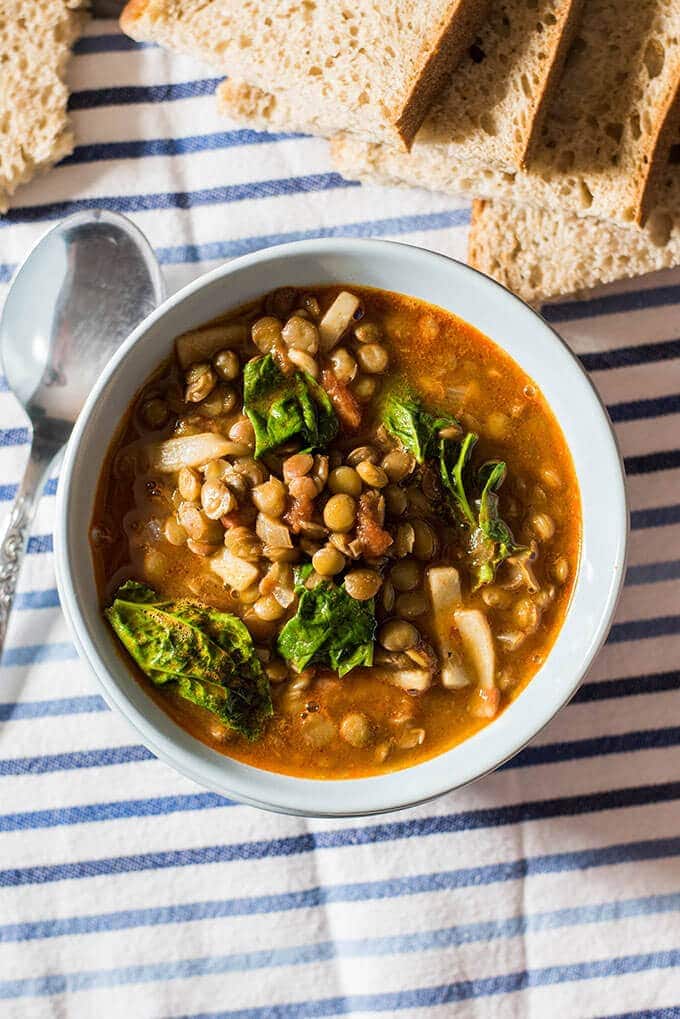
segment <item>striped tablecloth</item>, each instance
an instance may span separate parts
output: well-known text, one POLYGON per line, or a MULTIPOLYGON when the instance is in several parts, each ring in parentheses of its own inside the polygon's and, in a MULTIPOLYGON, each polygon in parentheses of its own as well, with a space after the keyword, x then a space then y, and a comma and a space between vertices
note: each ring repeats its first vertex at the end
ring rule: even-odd
MULTIPOLYGON (((591 299, 552 305, 546 312, 581 357, 608 405, 626 456, 633 511, 630 565, 625 593, 608 643, 575 700, 536 741, 505 768, 471 788, 401 814, 361 822, 305 821, 234 805, 191 784, 154 759, 123 720, 106 709, 91 675, 77 659, 55 591, 52 544, 56 475, 50 480, 38 511, 0 674, 0 1012, 12 1017, 227 1016, 290 1019, 341 1014, 476 1017, 680 1016, 680 339, 680 273, 611 289, 591 299)), ((93 21, 78 47, 71 74, 78 149, 57 171, 23 190, 16 206, 0 224, 0 288, 45 225, 76 209, 103 206, 128 213, 151 239, 173 289, 223 259, 283 240, 323 235, 388 236, 463 257, 468 208, 445 196, 357 187, 332 172, 324 142, 290 135, 267 136, 217 119, 212 96, 216 82, 203 67, 121 38, 112 21, 93 21)), ((0 397, 0 512, 6 512, 27 453, 27 424, 5 387, 0 397)))

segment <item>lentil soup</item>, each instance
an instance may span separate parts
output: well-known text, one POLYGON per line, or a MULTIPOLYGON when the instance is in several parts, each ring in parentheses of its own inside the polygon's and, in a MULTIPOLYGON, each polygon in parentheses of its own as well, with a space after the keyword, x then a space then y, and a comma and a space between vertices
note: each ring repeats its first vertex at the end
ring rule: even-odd
POLYGON ((558 423, 532 380, 495 343, 449 312, 401 295, 363 288, 319 287, 306 291, 287 287, 176 339, 174 355, 143 385, 112 443, 100 481, 90 538, 104 610, 141 684, 178 724, 219 752, 260 768, 310 778, 355 778, 404 768, 445 751, 492 721, 522 690, 544 661, 564 619, 578 566, 581 529, 579 492, 570 454, 558 423))

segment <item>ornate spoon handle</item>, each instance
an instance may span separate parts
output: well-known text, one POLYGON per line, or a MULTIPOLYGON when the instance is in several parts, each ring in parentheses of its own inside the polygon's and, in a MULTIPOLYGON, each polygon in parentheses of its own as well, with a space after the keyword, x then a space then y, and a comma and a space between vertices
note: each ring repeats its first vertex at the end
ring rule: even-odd
POLYGON ((56 451, 56 447, 35 437, 26 469, 10 513, 0 545, 0 656, 3 647, 20 568, 26 548, 28 533, 44 477, 56 451))

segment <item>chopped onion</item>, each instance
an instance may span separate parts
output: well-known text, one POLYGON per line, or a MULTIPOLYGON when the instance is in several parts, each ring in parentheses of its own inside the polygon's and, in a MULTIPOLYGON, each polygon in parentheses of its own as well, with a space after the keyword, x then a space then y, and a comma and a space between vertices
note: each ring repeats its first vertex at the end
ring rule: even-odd
POLYGON ((480 687, 488 691, 495 689, 495 653, 491 631, 487 619, 479 609, 459 609, 454 614, 454 620, 460 634, 464 648, 475 669, 480 687))
POLYGON ((186 369, 193 363, 210 360, 212 356, 220 350, 236 346, 247 339, 247 329, 244 323, 232 323, 221 326, 213 326, 202 329, 189 331, 176 339, 176 352, 179 363, 182 369, 186 369))
POLYGON ((211 431, 194 435, 173 437, 148 447, 149 469, 165 473, 177 472, 183 467, 198 467, 229 454, 234 443, 211 431))
POLYGON ((373 666, 371 670, 371 678, 380 680, 408 691, 423 692, 430 688, 433 676, 429 670, 421 669, 413 669, 383 666, 373 666))
POLYGON ((292 588, 277 584, 272 593, 277 602, 284 608, 288 608, 293 602, 296 597, 292 588))
POLYGON ((341 291, 324 315, 319 324, 320 349, 327 353, 336 345, 349 326, 360 303, 360 299, 347 291, 341 291))
POLYGON ((462 598, 459 573, 453 566, 433 566, 427 570, 427 585, 432 605, 434 626, 441 660, 441 684, 448 689, 457 689, 471 684, 471 678, 459 652, 452 639, 452 631, 455 611, 461 607, 462 598))
POLYGON ((226 587, 240 592, 255 584, 259 577, 259 570, 254 564, 234 556, 228 549, 224 548, 210 558, 210 567, 223 581, 226 587))
POLYGON ((273 546, 279 548, 292 548, 293 544, 290 533, 287 527, 279 521, 261 512, 257 515, 256 528, 256 533, 264 545, 273 546))

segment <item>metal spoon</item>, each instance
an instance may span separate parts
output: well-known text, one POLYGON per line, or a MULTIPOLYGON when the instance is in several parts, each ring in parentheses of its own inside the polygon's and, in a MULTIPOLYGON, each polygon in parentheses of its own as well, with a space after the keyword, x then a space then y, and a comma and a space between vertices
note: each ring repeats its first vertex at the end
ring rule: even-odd
POLYGON ((101 210, 72 215, 53 228, 36 244, 14 276, 0 319, 0 359, 10 388, 25 410, 32 424, 31 454, 0 544, 0 654, 3 646, 16 584, 37 499, 53 458, 67 441, 83 403, 110 356, 137 325, 164 297, 164 284, 156 258, 145 236, 124 216, 101 210))

